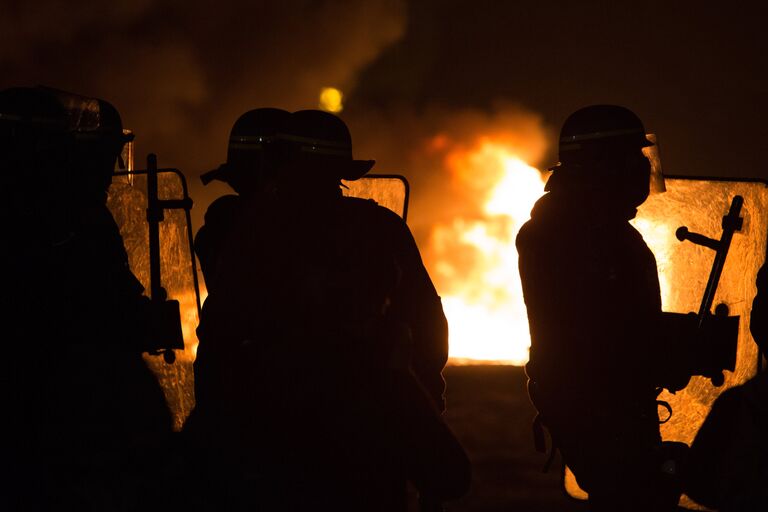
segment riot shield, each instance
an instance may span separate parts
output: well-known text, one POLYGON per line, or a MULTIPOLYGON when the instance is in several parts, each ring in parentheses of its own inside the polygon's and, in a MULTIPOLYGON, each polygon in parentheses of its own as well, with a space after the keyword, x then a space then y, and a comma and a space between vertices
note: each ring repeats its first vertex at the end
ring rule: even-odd
POLYGON ((409 184, 405 177, 400 175, 370 174, 354 181, 343 181, 343 195, 348 196, 369 199, 373 199, 376 203, 393 211, 405 220, 407 220, 409 193, 409 184))
MULTIPOLYGON (((159 249, 161 273, 161 285, 167 294, 168 299, 179 301, 184 343, 184 349, 175 351, 176 361, 170 364, 158 355, 144 354, 145 360, 157 377, 163 389, 170 409, 174 417, 174 429, 180 430, 184 421, 194 405, 192 365, 197 344, 195 329, 198 325, 199 305, 200 298, 191 247, 191 228, 188 209, 191 205, 184 176, 176 169, 158 169, 157 174, 157 198, 163 211, 162 220, 159 224, 159 249)), ((108 205, 119 227, 128 256, 131 270, 143 284, 148 294, 151 289, 150 233, 147 171, 129 171, 116 174, 109 192, 108 205)))
MULTIPOLYGON (((740 317, 735 370, 724 372, 724 385, 715 387, 708 378, 694 376, 686 388, 673 395, 665 391, 659 398, 671 404, 673 413, 669 421, 661 426, 662 439, 691 443, 717 397, 726 389, 746 382, 758 372, 760 354, 749 330, 751 306, 756 293, 756 275, 766 258, 768 231, 768 187, 763 181, 711 178, 666 177, 666 193, 653 195, 639 208, 637 217, 632 221, 656 257, 664 311, 680 313, 698 312, 715 256, 713 251, 703 246, 678 240, 675 233, 681 226, 714 239, 720 238, 723 219, 736 195, 743 197, 743 224, 733 237, 714 298, 713 305, 726 304, 730 315, 740 317)), ((584 500, 588 496, 578 485, 572 473, 566 469, 565 488, 570 496, 584 500)), ((694 509, 703 509, 684 495, 680 505, 694 509)))
MULTIPOLYGON (((145 354, 145 359, 163 387, 168 404, 174 416, 174 427, 179 430, 194 406, 193 365, 198 342, 195 331, 199 321, 200 293, 191 245, 192 233, 188 210, 189 200, 185 177, 176 169, 158 169, 157 174, 157 199, 165 208, 159 223, 159 247, 161 266, 161 284, 170 299, 179 301, 185 350, 176 351, 176 361, 171 365, 158 355, 145 354)), ((127 145, 124 154, 129 171, 117 173, 110 188, 108 205, 119 227, 129 259, 130 268, 149 292, 152 288, 150 253, 151 230, 148 221, 149 200, 147 171, 132 171, 132 147, 127 145)), ((409 187, 406 178, 396 175, 370 175, 355 181, 345 182, 344 195, 372 199, 405 218, 407 214, 409 187)))

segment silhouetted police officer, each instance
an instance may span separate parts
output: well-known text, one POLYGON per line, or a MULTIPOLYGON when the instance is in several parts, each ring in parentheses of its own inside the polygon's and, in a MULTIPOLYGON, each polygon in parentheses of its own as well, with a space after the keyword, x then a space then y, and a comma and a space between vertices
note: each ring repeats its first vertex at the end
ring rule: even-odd
POLYGON ((161 388, 142 360, 142 348, 147 346, 157 319, 140 283, 130 271, 120 232, 106 205, 107 192, 118 156, 126 140, 118 113, 109 103, 43 88, 13 88, 0 93, 3 175, 10 181, 11 209, 4 217, 9 228, 8 283, 5 296, 12 298, 3 310, 11 317, 6 343, 18 368, 14 377, 17 459, 26 470, 15 476, 21 483, 12 493, 20 510, 140 510, 157 504, 160 452, 171 430, 171 419, 161 388))
POLYGON ((655 259, 639 233, 628 223, 649 194, 650 164, 641 149, 652 144, 646 138, 643 125, 634 113, 620 106, 598 105, 577 110, 565 122, 560 133, 559 162, 545 187, 548 192, 536 204, 518 236, 519 265, 532 339, 527 371, 530 396, 551 436, 596 510, 664 510, 674 508, 680 494, 661 473, 663 460, 656 402, 657 386, 682 387, 686 382, 666 382, 665 353, 666 338, 660 330, 661 302, 655 259))
POLYGON ((221 417, 238 418, 223 434, 237 440, 242 479, 235 501, 286 510, 307 507, 332 510, 405 510, 405 481, 411 479, 422 493, 436 501, 464 494, 469 482, 469 464, 460 446, 440 418, 444 388, 441 372, 447 358, 447 326, 440 302, 408 228, 399 216, 371 201, 341 196, 340 179, 359 179, 374 165, 372 161, 353 160, 350 134, 341 119, 320 111, 293 112, 278 137, 284 143, 285 159, 276 176, 274 193, 246 203, 241 223, 223 251, 214 293, 206 301, 199 330, 200 344, 196 369, 197 389, 218 390, 205 401, 221 417))
MULTIPOLYGON (((215 284, 218 266, 224 248, 240 223, 247 222, 242 216, 243 204, 249 200, 258 202, 262 198, 274 193, 277 170, 284 156, 275 137, 289 115, 287 111, 274 108, 258 108, 246 112, 236 120, 230 132, 226 162, 201 176, 204 186, 216 179, 227 184, 237 193, 221 196, 211 203, 204 216, 204 224, 198 231, 194 240, 194 249, 200 263, 209 297, 215 302, 219 293, 215 284)), ((185 436, 190 443, 191 461, 198 478, 198 494, 191 499, 206 507, 221 507, 230 482, 240 479, 236 451, 242 447, 229 433, 229 429, 238 428, 239 422, 230 414, 218 413, 224 395, 226 403, 237 403, 249 393, 246 389, 222 390, 218 384, 220 379, 216 377, 209 378, 207 371, 228 371, 219 361, 215 354, 206 353, 209 343, 204 343, 202 356, 195 361, 195 386, 196 406, 184 426, 185 436)), ((224 299, 234 308, 241 308, 250 298, 246 295, 224 299)), ((224 265, 230 265, 232 261, 224 261, 224 265)))

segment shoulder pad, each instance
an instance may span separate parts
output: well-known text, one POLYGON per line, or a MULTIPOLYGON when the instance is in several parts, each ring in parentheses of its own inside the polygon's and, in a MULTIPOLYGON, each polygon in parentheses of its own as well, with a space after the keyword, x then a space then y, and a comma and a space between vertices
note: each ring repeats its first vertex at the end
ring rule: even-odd
POLYGON ((374 200, 369 198, 345 197, 343 202, 344 206, 362 214, 377 215, 382 218, 386 218, 393 217, 404 223, 406 222, 399 215, 388 208, 379 204, 374 200))
POLYGON ((350 204, 354 204, 374 206, 379 206, 377 202, 373 199, 369 198, 363 198, 351 196, 342 196, 342 200, 350 204))

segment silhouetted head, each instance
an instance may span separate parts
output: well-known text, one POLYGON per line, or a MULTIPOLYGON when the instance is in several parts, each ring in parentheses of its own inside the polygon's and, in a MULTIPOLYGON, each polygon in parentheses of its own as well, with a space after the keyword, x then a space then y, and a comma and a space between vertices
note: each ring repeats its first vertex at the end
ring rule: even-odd
POLYGON ((551 169, 553 173, 545 190, 570 190, 584 194, 609 195, 617 201, 633 208, 642 204, 648 196, 651 172, 651 165, 642 148, 654 145, 647 138, 643 124, 633 112, 621 106, 609 105, 594 105, 577 110, 567 118, 561 130, 559 142, 559 164, 551 169))
POLYGON ((237 193, 246 194, 265 185, 275 179, 278 168, 282 165, 283 153, 276 137, 278 132, 285 123, 290 114, 284 110, 273 108, 261 108, 247 111, 237 119, 231 130, 227 153, 227 161, 218 168, 201 175, 204 185, 215 179, 228 183, 237 193))
POLYGON ((340 180, 357 180, 367 173, 376 162, 372 160, 357 160, 353 159, 351 135, 345 123, 338 117, 327 112, 316 110, 302 110, 291 114, 280 135, 281 140, 285 143, 285 147, 288 163, 282 178, 286 181, 293 181, 323 186, 325 184, 338 186, 340 180))
POLYGON ((562 126, 559 143, 559 159, 562 164, 593 164, 617 154, 632 152, 640 148, 653 145, 646 137, 645 129, 640 119, 629 109, 614 105, 593 105, 578 110, 569 116, 562 126))
POLYGON ((69 158, 69 181, 73 191, 81 198, 105 200, 118 160, 122 168, 121 154, 125 144, 133 139, 133 135, 124 131, 119 113, 112 104, 104 100, 85 97, 66 92, 48 89, 50 93, 56 97, 67 113, 68 129, 72 136, 72 141, 69 158))

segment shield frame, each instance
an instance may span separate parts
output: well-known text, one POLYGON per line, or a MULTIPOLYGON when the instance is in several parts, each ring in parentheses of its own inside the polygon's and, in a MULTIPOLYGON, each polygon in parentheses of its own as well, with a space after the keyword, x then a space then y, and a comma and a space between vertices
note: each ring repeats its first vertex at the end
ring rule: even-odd
POLYGON ((356 188, 356 184, 361 184, 367 182, 372 182, 388 180, 399 182, 403 185, 402 210, 399 212, 384 204, 387 201, 376 201, 376 198, 365 195, 345 194, 350 196, 368 199, 372 199, 382 206, 386 207, 398 214, 407 222, 408 209, 410 196, 410 184, 405 176, 398 174, 385 174, 367 174, 357 180, 351 181, 343 181, 341 184, 349 190, 356 188))
MULTIPOLYGON (((154 211, 150 207, 150 193, 138 178, 149 179, 150 168, 136 170, 129 166, 130 170, 114 172, 114 177, 124 179, 125 190, 116 194, 129 194, 109 206, 124 238, 124 245, 128 253, 132 272, 138 276, 148 291, 152 288, 151 267, 155 266, 155 276, 160 266, 164 286, 169 286, 169 299, 179 300, 183 343, 162 346, 160 350, 144 354, 145 362, 155 375, 164 392, 169 407, 173 416, 175 430, 179 431, 194 405, 192 364, 197 343, 195 329, 199 321, 201 306, 201 292, 193 246, 191 211, 192 204, 186 178, 180 170, 175 168, 156 168, 156 175, 159 179, 159 195, 154 202, 154 211), (148 237, 149 225, 147 217, 155 216, 158 223, 160 256, 149 257, 148 237), (174 212, 182 210, 184 214, 180 217, 174 212), (170 198, 162 197, 169 192, 173 194, 170 198), (174 238, 165 239, 169 234, 174 238), (191 282, 187 272, 191 272, 191 282), (176 268, 168 268, 169 264, 176 268)), ((160 292, 156 298, 163 301, 165 292, 156 277, 160 292)), ((119 186, 118 180, 113 180, 113 187, 119 186)), ((110 191, 110 204, 113 197, 110 191)))

